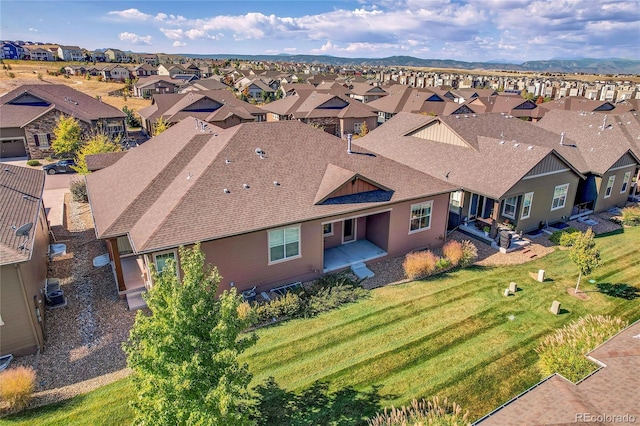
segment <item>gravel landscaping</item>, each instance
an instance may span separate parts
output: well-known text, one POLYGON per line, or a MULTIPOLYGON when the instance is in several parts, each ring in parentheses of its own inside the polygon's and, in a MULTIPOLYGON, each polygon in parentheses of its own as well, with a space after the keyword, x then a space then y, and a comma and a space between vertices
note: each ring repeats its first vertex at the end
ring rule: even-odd
POLYGON ((127 338, 136 313, 129 311, 125 300, 118 297, 113 275, 108 266, 97 269, 92 266, 93 257, 106 253, 105 242, 96 240, 88 204, 71 202, 67 193, 65 199, 66 208, 65 227, 52 227, 57 242, 67 244, 67 253, 63 256, 57 256, 50 264, 49 277, 59 278, 61 287, 68 302, 67 306, 46 310, 45 317, 47 337, 43 353, 17 358, 13 365, 31 365, 36 371, 36 390, 31 406, 44 405, 90 391, 127 375, 129 371, 126 367, 126 356, 120 346, 127 338))

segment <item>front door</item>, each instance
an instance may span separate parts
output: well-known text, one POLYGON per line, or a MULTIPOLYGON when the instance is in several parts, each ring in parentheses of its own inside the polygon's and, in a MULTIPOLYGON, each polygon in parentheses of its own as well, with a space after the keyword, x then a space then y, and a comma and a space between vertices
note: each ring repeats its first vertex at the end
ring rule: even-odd
POLYGON ((356 240, 356 219, 348 219, 343 222, 343 244, 346 243, 352 242, 356 240))

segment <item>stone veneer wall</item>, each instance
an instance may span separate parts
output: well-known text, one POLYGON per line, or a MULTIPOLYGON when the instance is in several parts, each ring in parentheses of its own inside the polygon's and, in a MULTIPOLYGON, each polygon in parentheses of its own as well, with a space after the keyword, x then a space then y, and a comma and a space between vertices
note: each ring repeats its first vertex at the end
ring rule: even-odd
MULTIPOLYGON (((37 134, 47 133, 51 135, 51 144, 55 138, 54 131, 57 125, 57 120, 59 116, 64 114, 56 110, 53 110, 33 121, 24 127, 26 148, 29 158, 34 159, 41 159, 55 155, 51 147, 47 148, 36 147, 34 135, 37 134)), ((91 125, 85 122, 78 120, 83 135, 87 135, 91 133, 92 129, 91 125)))

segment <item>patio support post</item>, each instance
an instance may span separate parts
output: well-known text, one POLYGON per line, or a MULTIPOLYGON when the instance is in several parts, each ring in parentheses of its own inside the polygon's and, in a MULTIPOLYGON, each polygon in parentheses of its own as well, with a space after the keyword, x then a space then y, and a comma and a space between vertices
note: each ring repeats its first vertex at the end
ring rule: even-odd
POLYGON ((108 239, 107 242, 112 259, 114 263, 114 267, 118 289, 119 292, 122 292, 126 290, 120 257, 117 244, 117 240, 115 239, 108 239))

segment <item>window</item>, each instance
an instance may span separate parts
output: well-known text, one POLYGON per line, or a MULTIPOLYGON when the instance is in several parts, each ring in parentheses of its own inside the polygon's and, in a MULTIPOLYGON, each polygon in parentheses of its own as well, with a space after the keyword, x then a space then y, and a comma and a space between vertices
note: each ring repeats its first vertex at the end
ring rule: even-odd
MULTIPOLYGON (((168 259, 171 259, 175 261, 176 257, 175 251, 171 251, 153 255, 156 269, 156 271, 158 274, 162 273, 167 266, 168 259)), ((177 264, 176 266, 176 274, 177 272, 177 264)))
POLYGON ((323 225, 323 233, 325 237, 333 235, 333 223, 328 223, 323 225))
POLYGON ((631 174, 630 170, 629 172, 626 172, 623 179, 622 187, 620 193, 626 193, 628 188, 629 181, 630 181, 631 174))
POLYGON ((509 218, 514 219, 515 219, 515 215, 517 203, 517 197, 510 197, 504 200, 502 215, 509 218))
POLYGON ((530 217, 531 209, 532 202, 534 193, 533 192, 529 192, 524 195, 523 202, 521 217, 521 219, 526 219, 530 217))
POLYGON ((410 228, 410 232, 415 232, 430 229, 430 223, 432 208, 432 201, 430 201, 425 203, 415 204, 411 206, 410 228))
POLYGON ((48 148, 50 145, 50 134, 46 133, 42 133, 40 134, 35 134, 34 137, 35 145, 41 148, 48 148))
POLYGON ((560 209, 565 207, 569 184, 562 184, 564 185, 559 185, 555 187, 551 210, 555 210, 560 209))
POLYGON ((274 230, 268 232, 269 256, 269 262, 272 263, 298 257, 300 256, 300 225, 274 230))
POLYGON ((355 134, 359 134, 361 132, 362 126, 363 123, 361 123, 357 122, 359 123, 354 123, 354 132, 355 134))
POLYGON ((615 175, 608 177, 608 179, 607 184, 605 192, 604 198, 607 198, 611 196, 612 190, 615 180, 615 175))
POLYGON ((461 207, 462 203, 462 199, 463 193, 462 191, 455 191, 457 192, 452 192, 450 195, 450 206, 456 208, 461 207))

